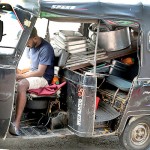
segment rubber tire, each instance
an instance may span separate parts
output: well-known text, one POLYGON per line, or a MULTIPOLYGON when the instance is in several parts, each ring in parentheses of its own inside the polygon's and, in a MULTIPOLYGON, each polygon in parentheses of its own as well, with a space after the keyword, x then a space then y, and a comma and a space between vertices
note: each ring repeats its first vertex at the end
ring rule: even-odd
POLYGON ((150 116, 144 116, 146 117, 142 117, 130 123, 130 124, 128 123, 124 131, 121 135, 119 139, 119 140, 127 150, 146 150, 150 145, 150 116), (144 123, 148 125, 149 129, 148 136, 149 136, 147 140, 141 145, 136 145, 132 142, 131 135, 132 130, 136 128, 135 127, 139 125, 140 123, 144 123))

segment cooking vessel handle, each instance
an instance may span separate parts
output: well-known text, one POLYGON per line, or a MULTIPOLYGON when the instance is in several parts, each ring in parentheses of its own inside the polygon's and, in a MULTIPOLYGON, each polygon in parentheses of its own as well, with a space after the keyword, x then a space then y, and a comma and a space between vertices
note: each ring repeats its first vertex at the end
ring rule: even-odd
MULTIPOLYGON (((89 30, 93 31, 95 34, 97 30, 97 26, 96 25, 93 29, 92 27, 96 24, 94 23, 93 23, 89 26, 89 30)), ((105 25, 101 25, 100 28, 102 27, 106 29, 106 31, 110 31, 110 28, 105 25)))

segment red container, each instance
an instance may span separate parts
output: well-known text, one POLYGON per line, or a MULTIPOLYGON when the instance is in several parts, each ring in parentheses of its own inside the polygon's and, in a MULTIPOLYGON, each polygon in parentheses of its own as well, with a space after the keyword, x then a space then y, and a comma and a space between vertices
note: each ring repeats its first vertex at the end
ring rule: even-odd
POLYGON ((96 97, 96 109, 97 111, 98 107, 100 101, 100 98, 98 97, 96 97))

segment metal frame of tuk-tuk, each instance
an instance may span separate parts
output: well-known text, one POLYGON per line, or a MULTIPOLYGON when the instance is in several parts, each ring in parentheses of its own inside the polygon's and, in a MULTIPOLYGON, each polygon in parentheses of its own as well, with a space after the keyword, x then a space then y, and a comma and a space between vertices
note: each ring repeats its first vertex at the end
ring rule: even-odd
MULTIPOLYGON (((149 27, 144 25, 145 23, 149 25, 148 15, 149 17, 148 4, 143 12, 142 8, 141 10, 142 6, 140 2, 135 8, 128 10, 129 12, 125 12, 128 11, 126 10, 119 15, 116 14, 116 12, 121 11, 122 8, 121 4, 118 10, 113 4, 113 9, 110 9, 110 11, 106 10, 101 10, 104 14, 108 14, 106 16, 98 17, 100 19, 104 20, 111 19, 117 20, 118 19, 131 21, 136 22, 139 24, 140 32, 142 32, 141 37, 141 45, 140 49, 141 49, 140 53, 139 72, 138 76, 133 82, 132 87, 130 90, 130 99, 124 112, 123 116, 119 125, 118 129, 115 134, 116 134, 120 135, 123 131, 129 118, 132 118, 133 115, 135 118, 139 118, 135 116, 138 116, 146 116, 150 114, 149 107, 147 107, 148 104, 141 95, 143 95, 141 90, 144 90, 144 83, 146 83, 148 79, 144 77, 150 77, 148 64, 149 64, 145 59, 145 57, 149 57, 148 47, 147 40, 147 34, 149 30, 149 27), (140 100, 142 102, 138 105, 135 103, 140 100), (138 97, 134 95, 138 93, 138 97), (144 19, 140 19, 143 17, 144 15, 144 19), (140 89, 141 93, 136 91, 139 91, 140 89), (137 112, 137 107, 139 108, 137 112), (113 15, 114 13, 115 11, 115 15, 113 15), (138 81, 138 85, 137 87, 137 83, 138 81)), ((66 19, 64 18, 58 17, 56 18, 50 17, 49 19, 53 20, 54 21, 61 21, 66 19)), ((112 8, 109 4, 105 6, 105 3, 101 2, 101 7, 103 7, 107 9, 112 8)), ((95 49, 94 62, 93 60, 94 68, 96 68, 96 49, 97 45, 96 45, 95 49)), ((63 6, 64 3, 57 3, 56 1, 56 5, 55 3, 51 6, 55 5, 55 7, 59 7, 63 6)), ((53 13, 60 14, 62 14, 58 11, 62 9, 60 8, 61 9, 56 9, 56 13, 54 8, 51 12, 53 13)), ((78 13, 74 15, 78 16, 77 19, 78 21, 78 18, 81 22, 84 21, 83 18, 79 19, 78 13)), ((134 4, 130 6, 126 6, 129 8, 133 6, 134 8, 134 4)), ((71 21, 76 19, 72 19, 72 13, 71 16, 71 21)), ((87 15, 85 18, 89 21, 87 15)), ((92 78, 96 77, 94 73, 92 78)), ((93 101, 94 105, 92 106, 95 106, 95 100, 93 101)), ((44 12, 48 12, 46 8, 44 12)), ((89 132, 87 136, 91 135, 89 132)), ((94 108, 93 110, 92 109, 94 115, 94 108)), ((93 123, 90 124, 86 126, 89 126, 93 123)), ((95 97, 96 94, 92 96, 95 97)), ((65 15, 65 11, 63 15, 65 15)), ((90 20, 94 19, 94 17, 90 20)), ((86 77, 84 78, 83 76, 84 80, 86 77)), ((97 20, 98 23, 98 18, 97 20)))

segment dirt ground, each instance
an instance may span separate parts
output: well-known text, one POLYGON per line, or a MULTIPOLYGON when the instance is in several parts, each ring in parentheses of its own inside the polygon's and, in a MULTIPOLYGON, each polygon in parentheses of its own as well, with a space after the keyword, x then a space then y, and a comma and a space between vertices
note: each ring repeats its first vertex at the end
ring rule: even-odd
POLYGON ((20 150, 24 150, 26 149, 31 150, 35 149, 40 150, 62 150, 74 150, 78 149, 85 150, 110 150, 108 149, 115 150, 124 150, 124 149, 120 144, 117 137, 113 136, 108 137, 90 138, 83 138, 73 135, 70 136, 58 138, 53 137, 49 138, 39 139, 38 138, 34 139, 30 139, 14 138, 8 138, 4 141, 0 141, 0 149, 20 150))

